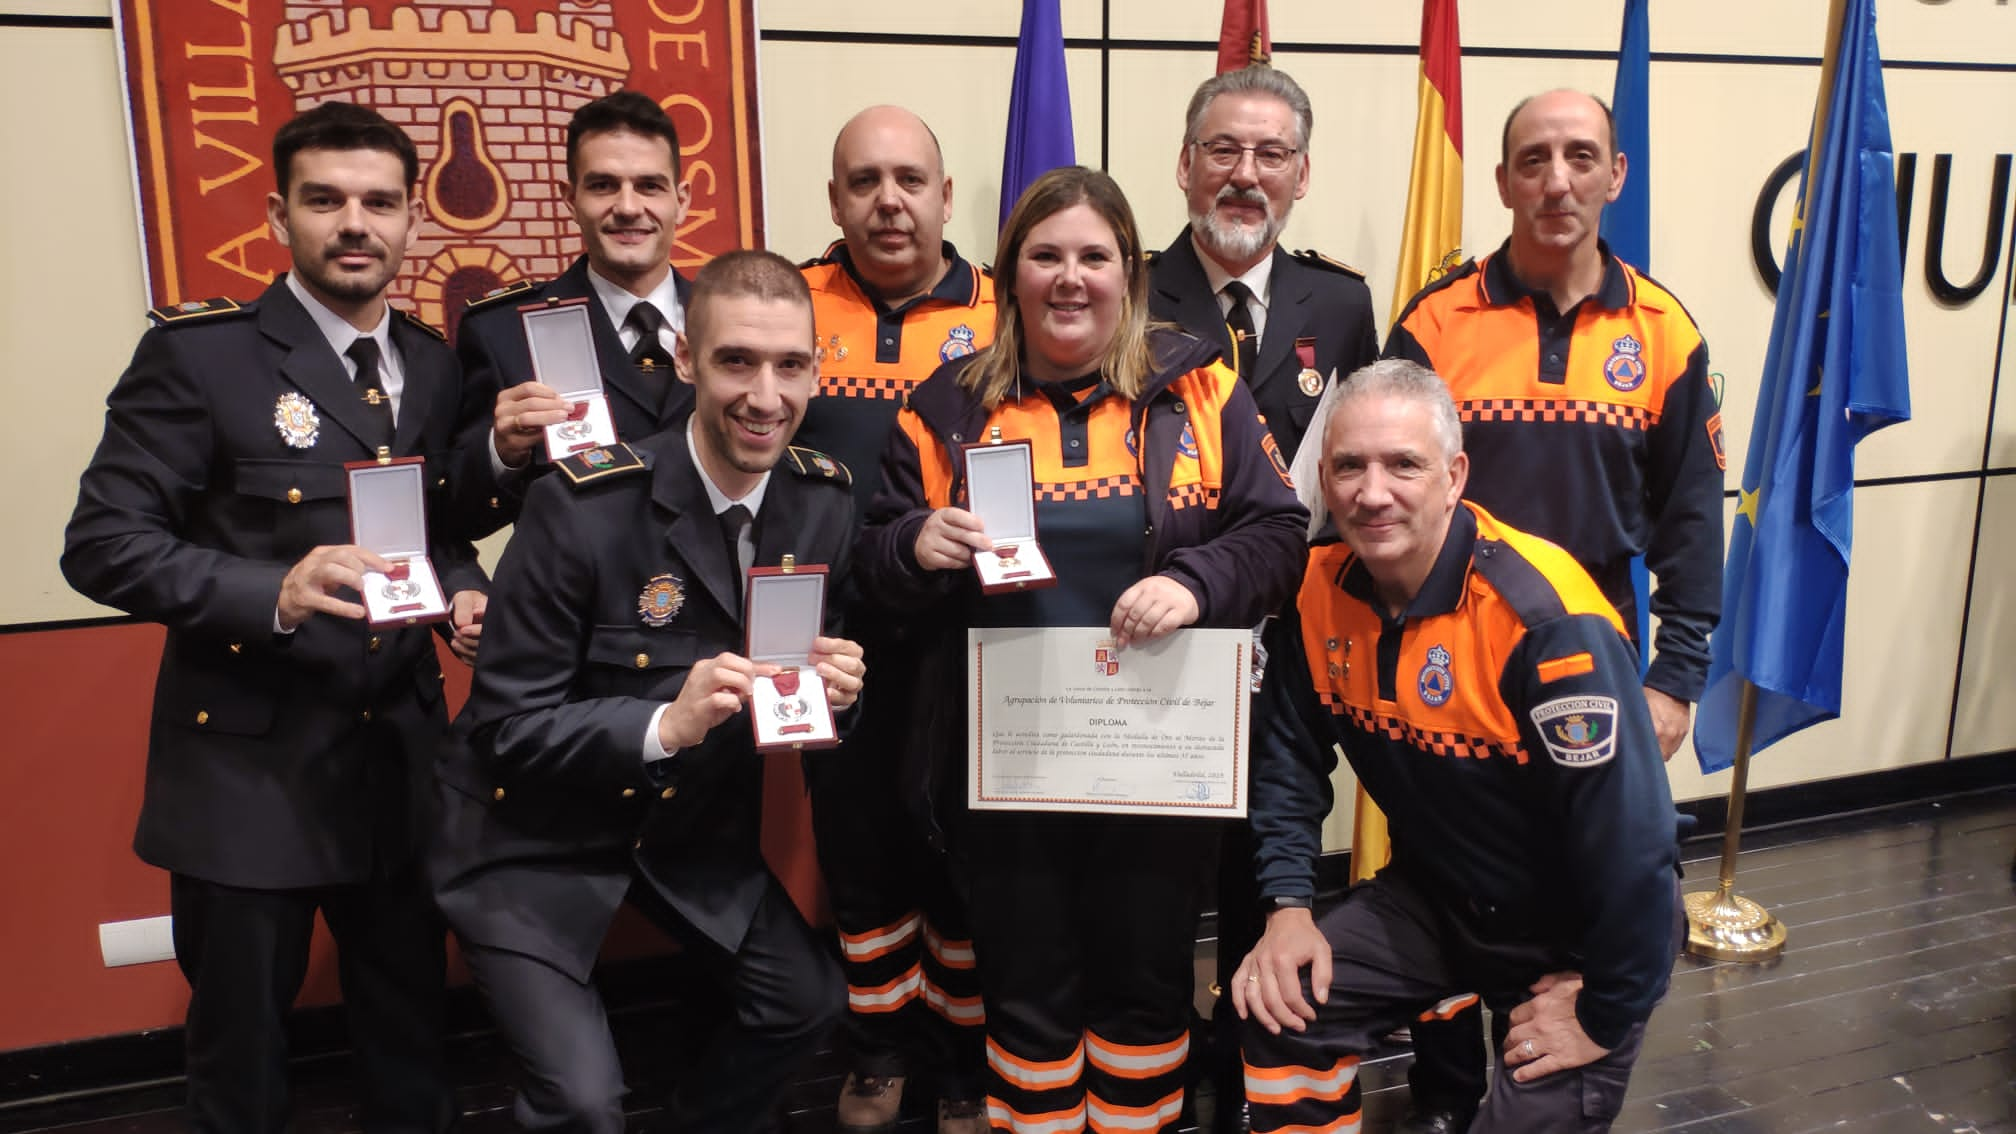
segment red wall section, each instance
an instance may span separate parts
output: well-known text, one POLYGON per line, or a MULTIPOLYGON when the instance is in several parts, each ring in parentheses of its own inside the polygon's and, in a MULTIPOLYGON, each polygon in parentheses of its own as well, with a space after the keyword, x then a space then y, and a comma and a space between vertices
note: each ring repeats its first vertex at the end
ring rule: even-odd
MULTIPOLYGON (((0 757, 0 1007, 0 1051, 180 1025, 186 1008, 187 988, 172 961, 107 969, 102 962, 98 924, 168 914, 168 876, 136 858, 130 847, 142 796, 148 717, 164 631, 154 625, 116 625, 0 635, 0 721, 7 733, 0 757)), ((766 783, 766 850, 804 909, 817 910, 823 902, 794 754, 774 757, 766 783)), ((625 959, 665 953, 672 945, 654 929, 626 910, 613 929, 604 957, 625 959)), ((330 1004, 338 999, 335 958, 326 933, 318 931, 301 1004, 330 1004)), ((468 693, 470 670, 441 650, 451 709, 459 708, 468 693)), ((450 980, 466 981, 457 963, 450 980)))

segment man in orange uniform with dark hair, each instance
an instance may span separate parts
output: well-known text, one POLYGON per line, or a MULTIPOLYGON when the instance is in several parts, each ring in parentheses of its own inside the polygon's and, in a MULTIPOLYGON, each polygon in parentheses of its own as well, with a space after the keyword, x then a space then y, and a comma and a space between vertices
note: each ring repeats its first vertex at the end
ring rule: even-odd
MULTIPOLYGON (((839 1125, 851 1134, 893 1129, 913 1064, 935 1063, 944 1134, 980 1131, 983 1012, 962 905, 943 869, 942 851, 928 845, 899 792, 903 723, 910 708, 902 617, 851 601, 847 624, 877 671, 859 723, 841 751, 808 763, 820 862, 831 894, 850 994, 845 1029, 852 1065, 839 1099, 839 1125)), ((988 345, 995 323, 993 282, 942 239, 954 196, 937 139, 917 115, 896 106, 876 106, 857 113, 836 136, 828 201, 843 238, 802 270, 813 294, 821 354, 821 395, 809 407, 800 438, 852 468, 857 525, 880 481, 878 466, 888 434, 909 392, 945 362, 988 345)))

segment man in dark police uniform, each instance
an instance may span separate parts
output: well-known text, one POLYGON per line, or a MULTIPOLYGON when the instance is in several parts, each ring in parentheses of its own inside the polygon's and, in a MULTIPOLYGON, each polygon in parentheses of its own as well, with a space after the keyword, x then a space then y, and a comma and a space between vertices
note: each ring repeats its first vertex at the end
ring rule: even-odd
MULTIPOLYGON (((1262 64, 1218 75, 1198 87, 1188 105, 1176 181, 1186 195, 1190 223, 1151 266, 1151 316, 1178 323, 1195 336, 1217 344, 1248 386, 1285 461, 1293 459, 1328 378, 1352 372, 1377 357, 1376 326, 1367 286, 1359 273, 1315 252, 1287 254, 1277 244, 1294 205, 1308 191, 1313 113, 1308 96, 1289 75, 1262 64)), ((1244 823, 1227 824, 1218 878, 1218 983, 1221 988, 1261 930, 1252 881, 1250 840, 1244 823)), ((1235 1022, 1221 996, 1214 1047, 1218 1131, 1241 1130, 1237 1105, 1240 1083, 1235 1022)))
POLYGON ((1343 541, 1314 547, 1297 598, 1267 629, 1268 671, 1255 705, 1253 825, 1267 930, 1230 987, 1245 1028, 1246 1094, 1255 1129, 1356 1129, 1359 1115, 1358 1058, 1396 1026, 1475 993, 1510 1022, 1497 1078, 1469 1130, 1473 1132, 1606 1132, 1617 1115, 1650 1013, 1666 987, 1681 928, 1668 782, 1623 621, 1605 594, 1567 553, 1461 500, 1469 469, 1455 407, 1439 378, 1411 361, 1386 360, 1351 375, 1310 444, 1322 444, 1320 494, 1343 541), (1337 745, 1391 823, 1392 863, 1318 920, 1310 909, 1337 745))
MULTIPOLYGON (((282 126, 273 140, 278 189, 267 201, 272 234, 292 255, 292 271, 251 304, 217 300, 162 307, 109 398, 104 436, 83 478, 61 565, 79 592, 168 628, 156 690, 136 853, 169 872, 176 958, 192 989, 186 1031, 189 1112, 198 1130, 278 1131, 288 1123, 286 1016, 304 977, 315 913, 321 911, 337 943, 344 1003, 361 1069, 365 1130, 438 1130, 452 1114, 441 1065, 444 935, 419 874, 420 814, 445 719, 441 670, 426 628, 371 629, 357 600, 364 573, 391 565, 352 543, 344 462, 420 454, 441 469, 451 448, 459 389, 454 357, 439 335, 384 300, 420 220, 415 147, 404 133, 371 110, 328 102, 282 126)), ((428 551, 453 608, 458 653, 470 655, 483 582, 472 548, 431 532, 428 551)))
POLYGON ((586 250, 563 275, 540 284, 524 282, 498 289, 467 307, 455 337, 466 380, 454 516, 458 531, 475 539, 514 522, 531 479, 546 468, 541 459, 543 429, 566 420, 570 406, 554 389, 536 380, 519 309, 530 304, 587 300, 604 392, 618 438, 639 440, 682 418, 691 401, 691 389, 673 378, 672 347, 684 327, 689 283, 669 266, 677 230, 687 214, 691 184, 681 179, 680 144, 674 125, 655 101, 637 91, 621 90, 580 106, 568 125, 566 198, 586 250))
MULTIPOLYGON (((681 1131, 754 1131, 842 1010, 842 984, 824 937, 807 925, 763 860, 758 838, 762 771, 746 707, 759 668, 745 657, 741 589, 747 566, 829 564, 831 588, 844 584, 853 534, 846 473, 825 455, 788 445, 818 382, 811 299, 796 267, 768 252, 733 252, 711 261, 696 277, 676 369, 695 391, 689 422, 652 438, 568 457, 533 486, 499 571, 475 683, 441 774, 442 823, 428 861, 438 900, 522 1072, 515 1116, 526 1129, 623 1130, 623 1074, 591 971, 613 915, 625 899, 686 945, 685 961, 705 966, 733 998, 732 1018, 682 1085, 674 1111, 681 1131)), ((836 637, 817 638, 814 661, 836 711, 853 704, 864 670, 859 646, 836 637)))

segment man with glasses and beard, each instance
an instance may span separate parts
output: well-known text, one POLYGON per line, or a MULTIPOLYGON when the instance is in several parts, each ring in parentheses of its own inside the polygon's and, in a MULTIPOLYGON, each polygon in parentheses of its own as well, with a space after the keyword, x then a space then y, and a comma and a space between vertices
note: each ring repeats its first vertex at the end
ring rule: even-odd
MULTIPOLYGON (((1199 86, 1188 103, 1176 182, 1186 195, 1189 225, 1151 264, 1150 316, 1179 324, 1192 334, 1217 344, 1248 387, 1284 460, 1292 460, 1330 376, 1352 373, 1379 354, 1370 295, 1362 274, 1313 251, 1290 254, 1276 246, 1293 206, 1309 190, 1312 113, 1309 97, 1290 76, 1264 64, 1216 75, 1199 86)), ((1220 988, 1261 933, 1248 829, 1243 822, 1228 825, 1220 856, 1218 978, 1220 988)), ((1219 1100, 1242 1097, 1236 1030, 1227 1000, 1219 1000, 1215 1062, 1219 1100)), ((1241 1130, 1240 1107, 1221 1104, 1216 1122, 1219 1130, 1241 1130)))

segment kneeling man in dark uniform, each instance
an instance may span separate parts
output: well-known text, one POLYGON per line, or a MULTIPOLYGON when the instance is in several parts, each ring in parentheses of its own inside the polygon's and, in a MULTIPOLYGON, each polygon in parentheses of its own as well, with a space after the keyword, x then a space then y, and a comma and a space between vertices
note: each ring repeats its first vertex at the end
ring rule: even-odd
POLYGON ((1254 1131, 1357 1129, 1357 1060, 1382 1036, 1430 1009, 1449 1009, 1474 991, 1511 1022, 1495 1083, 1470 1131, 1606 1132, 1617 1115, 1650 1011, 1665 990, 1681 927, 1668 783, 1630 645, 1614 605, 1569 554, 1460 500, 1468 469, 1457 413, 1439 377, 1415 363, 1391 360, 1360 369, 1337 390, 1309 437, 1323 448, 1314 482, 1343 542, 1313 548, 1297 599, 1266 631, 1267 668, 1256 706, 1251 823, 1267 930, 1231 985, 1242 1018, 1246 1089, 1254 1131), (1321 821, 1331 807, 1332 744, 1340 745, 1369 794, 1390 817, 1392 863, 1318 920, 1311 912, 1321 821))
MULTIPOLYGON (((853 530, 847 476, 836 462, 788 444, 818 383, 810 295, 797 269, 772 253, 736 252, 713 260, 695 279, 676 366, 696 397, 690 420, 643 442, 571 456, 533 486, 498 571, 474 685, 440 778, 444 817, 429 861, 437 898, 522 1072, 515 1116, 526 1129, 623 1130, 623 1078, 601 1000, 589 978, 616 907, 626 899, 685 945, 685 958, 713 969, 733 1000, 732 1018, 682 1084, 674 1107, 680 1131, 748 1131, 760 1127, 784 1085, 842 1012, 844 987, 823 935, 813 933, 764 862, 758 842, 762 769, 746 708, 755 678, 772 671, 743 657, 742 581, 749 566, 828 564, 836 587, 845 576, 853 530)), ((816 638, 813 661, 836 711, 853 705, 864 669, 858 645, 834 636, 816 638)))

